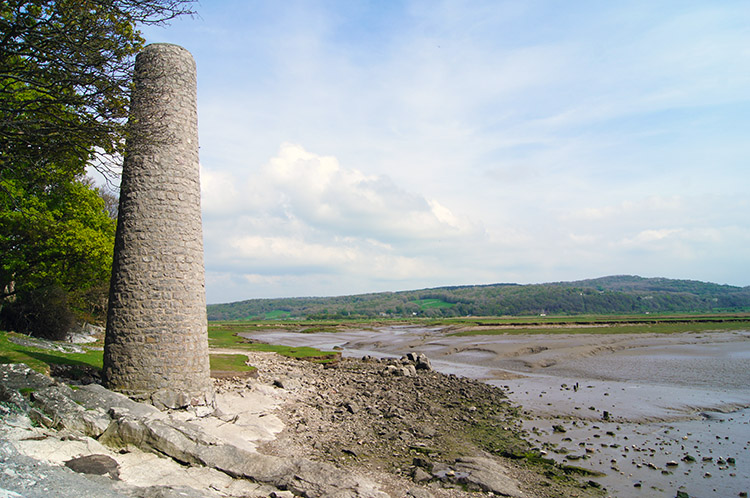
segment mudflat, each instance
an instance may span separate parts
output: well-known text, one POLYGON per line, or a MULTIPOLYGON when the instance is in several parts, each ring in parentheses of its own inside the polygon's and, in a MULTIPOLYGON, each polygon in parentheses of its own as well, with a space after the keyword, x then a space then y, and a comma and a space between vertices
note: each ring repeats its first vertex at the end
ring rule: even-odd
POLYGON ((374 329, 354 329, 336 333, 301 334, 271 331, 250 335, 253 339, 276 343, 342 349, 344 356, 376 355, 382 357, 399 356, 413 350, 428 355, 437 371, 473 378, 504 388, 506 395, 523 409, 527 434, 549 457, 607 473, 597 480, 615 496, 674 496, 678 490, 696 496, 734 496, 750 491, 750 335, 750 330, 685 332, 665 334, 645 333, 584 333, 556 328, 548 333, 519 334, 457 335, 455 329, 442 327, 394 326, 374 329))

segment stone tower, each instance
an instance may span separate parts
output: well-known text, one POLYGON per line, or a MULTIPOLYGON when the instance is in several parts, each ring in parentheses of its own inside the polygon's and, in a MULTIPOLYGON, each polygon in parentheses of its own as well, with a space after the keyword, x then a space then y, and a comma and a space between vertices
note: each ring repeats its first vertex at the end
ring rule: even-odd
POLYGON ((158 406, 177 408, 189 405, 212 405, 214 400, 210 374, 208 350, 199 173, 195 63, 190 53, 180 46, 169 44, 153 44, 144 48, 136 59, 128 138, 123 169, 104 352, 104 379, 107 387, 138 398, 150 399, 158 406))

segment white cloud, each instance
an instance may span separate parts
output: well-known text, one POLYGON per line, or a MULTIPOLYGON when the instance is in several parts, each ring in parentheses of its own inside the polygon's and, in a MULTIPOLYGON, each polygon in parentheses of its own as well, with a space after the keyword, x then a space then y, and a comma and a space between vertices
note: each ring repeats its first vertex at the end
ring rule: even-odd
POLYGON ((241 180, 224 173, 206 172, 202 192, 205 200, 203 209, 209 216, 217 214, 226 215, 233 209, 237 216, 248 215, 258 218, 280 217, 283 223, 298 222, 309 228, 339 236, 367 237, 384 242, 430 240, 453 238, 468 234, 475 230, 469 221, 456 215, 440 203, 395 185, 391 179, 383 175, 366 175, 357 169, 341 167, 336 157, 315 155, 296 144, 284 143, 275 157, 255 174, 241 180))
POLYGON ((236 183, 232 177, 228 172, 207 170, 201 166, 200 180, 201 182, 201 199, 202 209, 204 213, 218 214, 229 213, 236 211, 239 201, 239 194, 236 188, 236 183))
POLYGON ((669 228, 664 228, 662 229, 654 229, 644 230, 638 233, 633 238, 625 238, 622 242, 623 245, 627 247, 649 248, 654 243, 670 239, 681 232, 681 229, 669 228))
POLYGON ((283 143, 276 155, 252 175, 239 179, 225 172, 214 172, 204 168, 202 188, 206 245, 207 271, 218 275, 222 268, 233 268, 248 281, 272 283, 255 276, 303 274, 343 274, 387 281, 417 280, 425 275, 445 273, 447 269, 434 258, 442 252, 451 253, 468 238, 480 237, 482 232, 464 218, 455 214, 445 205, 398 186, 385 175, 368 175, 356 169, 342 166, 335 157, 315 154, 298 145, 283 143))
POLYGON ((337 246, 309 243, 299 238, 270 236, 241 235, 234 238, 230 241, 229 245, 235 258, 262 264, 270 264, 275 267, 284 266, 288 267, 311 266, 335 267, 349 263, 358 258, 357 251, 352 248, 344 246, 337 246))

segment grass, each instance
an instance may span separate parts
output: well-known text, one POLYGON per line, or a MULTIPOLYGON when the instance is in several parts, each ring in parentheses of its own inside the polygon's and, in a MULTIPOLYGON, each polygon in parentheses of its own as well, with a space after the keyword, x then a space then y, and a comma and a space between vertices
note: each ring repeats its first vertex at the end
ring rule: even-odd
POLYGON ((9 336, 25 337, 20 334, 9 332, 0 331, 0 363, 23 363, 40 373, 49 374, 51 364, 86 366, 102 369, 103 352, 99 350, 86 348, 86 353, 66 353, 47 350, 40 348, 20 345, 10 341, 9 336))
MULTIPOLYGON (((248 332, 267 329, 290 330, 297 329, 297 332, 345 330, 352 327, 373 329, 379 326, 401 325, 458 327, 465 326, 509 326, 544 327, 556 324, 560 325, 651 324, 656 322, 665 323, 735 323, 750 327, 750 313, 729 313, 701 313, 659 314, 584 315, 516 316, 508 316, 498 317, 494 316, 478 317, 473 316, 438 318, 415 317, 405 318, 384 318, 320 319, 292 319, 283 321, 273 320, 242 320, 210 321, 208 326, 220 326, 248 332)), ((452 304, 437 300, 430 300, 448 305, 452 304)))
MULTIPOLYGON (((83 346, 85 353, 66 353, 48 350, 36 347, 20 345, 8 340, 12 336, 26 337, 17 333, 0 331, 0 363, 23 363, 43 374, 49 374, 51 365, 57 364, 90 367, 101 369, 103 365, 103 352, 99 343, 98 347, 83 346)), ((259 351, 274 352, 288 357, 313 360, 321 362, 329 362, 338 360, 340 353, 324 351, 309 347, 293 347, 277 345, 251 343, 236 335, 237 329, 211 325, 209 329, 209 347, 249 351, 259 351)), ((230 372, 249 372, 256 368, 245 364, 248 357, 242 354, 210 354, 211 370, 230 372)))
POLYGON ((248 358, 246 355, 240 354, 210 354, 210 368, 212 371, 231 372, 251 372, 256 370, 256 367, 247 364, 248 358))
POLYGON ((309 359, 324 362, 336 361, 339 357, 341 353, 330 351, 322 351, 318 349, 304 346, 298 347, 249 342, 248 340, 238 336, 238 333, 244 331, 258 331, 253 325, 249 326, 237 323, 229 323, 227 324, 209 324, 209 346, 213 348, 222 348, 251 351, 270 352, 274 352, 283 356, 300 359, 309 359))

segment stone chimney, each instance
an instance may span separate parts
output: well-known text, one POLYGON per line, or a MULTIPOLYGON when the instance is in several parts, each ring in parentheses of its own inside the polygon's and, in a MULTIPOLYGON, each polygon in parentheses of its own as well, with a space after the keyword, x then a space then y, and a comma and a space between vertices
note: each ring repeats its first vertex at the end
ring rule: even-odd
POLYGON ((104 351, 104 379, 107 387, 136 398, 148 399, 161 408, 179 408, 191 405, 214 405, 214 397, 209 367, 200 193, 195 62, 188 50, 173 44, 151 44, 136 57, 134 82, 122 179, 104 351))

